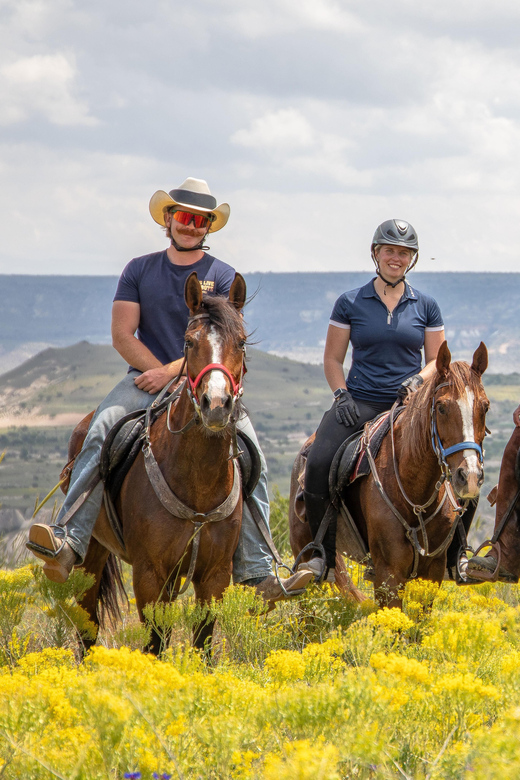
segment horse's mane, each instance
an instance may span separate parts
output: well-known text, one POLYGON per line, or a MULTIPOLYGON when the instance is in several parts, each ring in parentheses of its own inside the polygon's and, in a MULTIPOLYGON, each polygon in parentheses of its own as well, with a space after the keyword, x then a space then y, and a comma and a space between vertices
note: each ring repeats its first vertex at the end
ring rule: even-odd
POLYGON ((198 313, 207 313, 209 316, 208 324, 216 326, 221 332, 225 339, 231 339, 242 333, 244 340, 247 337, 244 322, 239 312, 231 302, 225 296, 203 295, 203 301, 198 313))
POLYGON ((436 373, 411 395, 401 419, 401 426, 406 426, 407 430, 406 435, 402 437, 402 454, 419 459, 426 456, 431 450, 430 421, 430 413, 433 395, 437 386, 441 383, 446 382, 450 391, 458 396, 463 395, 466 389, 472 390, 476 396, 482 388, 479 375, 465 361, 457 361, 451 364, 447 376, 444 380, 436 373))

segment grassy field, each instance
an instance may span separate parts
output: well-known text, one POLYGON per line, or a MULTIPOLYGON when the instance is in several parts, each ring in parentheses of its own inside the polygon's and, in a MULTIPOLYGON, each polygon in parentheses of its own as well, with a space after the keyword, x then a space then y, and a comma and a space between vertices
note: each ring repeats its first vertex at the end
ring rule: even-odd
POLYGON ((132 600, 123 622, 103 632, 84 662, 78 665, 78 639, 89 636, 92 627, 74 598, 89 584, 80 570, 63 586, 55 586, 44 578, 38 564, 8 572, 0 570, 0 776, 9 780, 121 780, 125 778, 199 780, 500 780, 520 778, 520 596, 518 586, 484 584, 466 589, 417 581, 406 586, 404 610, 376 610, 372 600, 354 605, 330 586, 316 587, 267 614, 252 588, 230 587, 222 602, 210 608, 218 623, 211 660, 189 648, 190 631, 201 615, 190 596, 159 609, 148 609, 148 617, 159 631, 173 630, 173 643, 160 660, 141 653, 148 631, 137 622, 132 600))

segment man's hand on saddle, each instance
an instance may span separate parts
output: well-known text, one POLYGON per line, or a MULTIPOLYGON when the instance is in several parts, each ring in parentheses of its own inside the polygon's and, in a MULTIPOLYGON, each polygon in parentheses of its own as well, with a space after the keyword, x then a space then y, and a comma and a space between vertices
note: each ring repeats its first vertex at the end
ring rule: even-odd
POLYGON ((520 427, 520 404, 513 413, 513 419, 515 426, 520 427))
POLYGON ((172 370, 172 364, 150 369, 139 375, 135 380, 136 386, 140 389, 151 394, 157 394, 177 375, 176 371, 172 370))

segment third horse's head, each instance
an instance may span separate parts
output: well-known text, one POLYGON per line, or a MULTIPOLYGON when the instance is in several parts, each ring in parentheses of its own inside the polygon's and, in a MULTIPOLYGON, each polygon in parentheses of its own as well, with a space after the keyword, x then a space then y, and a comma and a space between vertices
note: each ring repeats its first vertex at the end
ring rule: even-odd
POLYGON ((441 346, 436 361, 437 375, 431 408, 432 439, 440 462, 445 464, 456 494, 462 499, 472 499, 477 497, 484 479, 482 446, 485 434, 485 416, 490 406, 480 378, 488 366, 488 358, 486 346, 482 342, 474 353, 471 366, 463 362, 451 363, 451 355, 446 341, 441 346))

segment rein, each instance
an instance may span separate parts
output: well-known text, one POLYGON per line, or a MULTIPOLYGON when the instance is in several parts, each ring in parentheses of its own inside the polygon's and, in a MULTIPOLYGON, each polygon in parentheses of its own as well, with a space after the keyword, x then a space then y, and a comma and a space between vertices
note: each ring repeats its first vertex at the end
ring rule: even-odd
POLYGON ((394 403, 390 411, 390 429, 394 475, 400 492, 405 501, 411 508, 419 523, 418 527, 411 526, 393 504, 384 489, 378 474, 376 464, 369 447, 369 438, 370 422, 365 425, 363 436, 363 443, 366 449, 367 458, 379 493, 396 518, 404 528, 406 537, 413 546, 414 560, 410 578, 416 578, 420 556, 433 558, 445 552, 453 538, 460 518, 467 507, 468 501, 458 502, 451 484, 452 475, 447 459, 451 454, 466 449, 477 450, 482 463, 483 459, 482 448, 476 442, 466 441, 444 448, 437 429, 435 410, 435 395, 439 389, 450 385, 447 381, 436 386, 433 393, 430 414, 430 436, 433 450, 437 457, 441 471, 441 475, 434 488, 432 495, 423 505, 416 504, 407 496, 400 478, 395 446, 394 423, 395 411, 398 404, 394 403), (435 518, 445 504, 447 499, 458 516, 452 525, 445 539, 434 551, 430 551, 426 525, 435 518), (423 516, 428 508, 435 502, 443 485, 445 489, 444 496, 435 509, 427 518, 423 516), (418 534, 421 533, 422 546, 419 542, 418 534))

